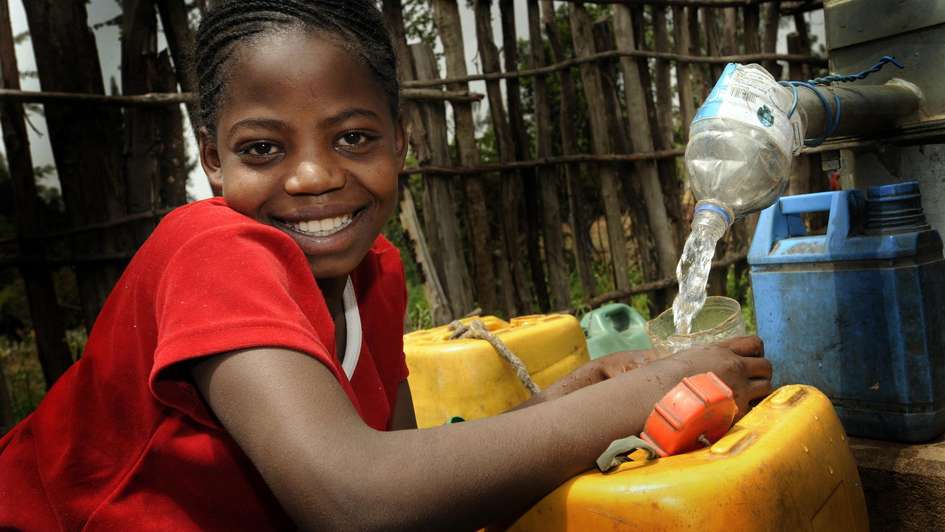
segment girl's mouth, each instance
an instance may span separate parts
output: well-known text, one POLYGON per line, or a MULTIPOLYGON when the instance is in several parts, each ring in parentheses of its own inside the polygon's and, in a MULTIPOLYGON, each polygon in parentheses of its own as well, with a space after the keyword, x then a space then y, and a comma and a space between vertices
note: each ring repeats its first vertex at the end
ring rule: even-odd
POLYGON ((344 214, 334 217, 313 220, 293 221, 294 222, 278 219, 274 219, 278 224, 293 232, 304 236, 318 238, 326 238, 336 234, 342 231, 353 223, 367 208, 360 208, 352 213, 344 214))

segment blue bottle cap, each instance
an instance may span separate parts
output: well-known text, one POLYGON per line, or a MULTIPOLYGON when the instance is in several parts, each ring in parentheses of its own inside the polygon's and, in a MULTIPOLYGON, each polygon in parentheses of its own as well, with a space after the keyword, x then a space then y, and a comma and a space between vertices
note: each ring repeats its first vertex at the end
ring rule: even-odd
POLYGON ((701 211, 711 211, 720 215, 726 223, 730 225, 733 221, 732 216, 728 210, 720 206, 713 203, 699 201, 694 210, 695 214, 701 211))

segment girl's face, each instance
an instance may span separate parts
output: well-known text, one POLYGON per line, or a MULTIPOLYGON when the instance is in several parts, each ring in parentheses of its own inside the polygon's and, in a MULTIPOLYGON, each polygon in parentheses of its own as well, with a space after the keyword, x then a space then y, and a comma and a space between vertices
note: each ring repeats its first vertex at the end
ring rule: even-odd
POLYGON ((397 199, 398 174, 404 164, 405 146, 403 128, 390 114, 388 101, 368 67, 330 38, 314 36, 301 30, 288 30, 268 33, 249 44, 238 45, 229 68, 217 118, 215 139, 201 135, 201 162, 215 189, 220 189, 231 208, 286 233, 296 241, 308 258, 316 278, 325 279, 344 277, 360 263, 393 210, 397 199))

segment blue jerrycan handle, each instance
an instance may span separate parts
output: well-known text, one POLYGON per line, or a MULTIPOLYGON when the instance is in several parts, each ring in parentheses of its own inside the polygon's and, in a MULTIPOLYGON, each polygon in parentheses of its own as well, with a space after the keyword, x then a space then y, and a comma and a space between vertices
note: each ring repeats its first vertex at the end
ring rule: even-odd
POLYGON ((847 238, 850 233, 850 213, 851 191, 836 191, 783 197, 770 207, 762 211, 749 255, 753 257, 766 257, 778 242, 790 238, 808 236, 801 213, 829 212, 829 219, 825 235, 812 237, 824 242, 826 252, 847 238))

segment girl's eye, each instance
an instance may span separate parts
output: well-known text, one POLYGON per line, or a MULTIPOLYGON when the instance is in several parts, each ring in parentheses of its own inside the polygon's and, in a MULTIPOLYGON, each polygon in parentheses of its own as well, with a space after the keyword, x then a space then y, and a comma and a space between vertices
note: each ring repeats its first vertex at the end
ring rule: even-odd
POLYGON ((342 149, 351 150, 361 149, 370 142, 373 138, 362 132, 349 132, 342 135, 338 140, 338 144, 342 149))
POLYGON ((279 149, 275 144, 268 142, 256 142, 241 149, 239 154, 249 156, 255 158, 269 158, 280 153, 279 149))

